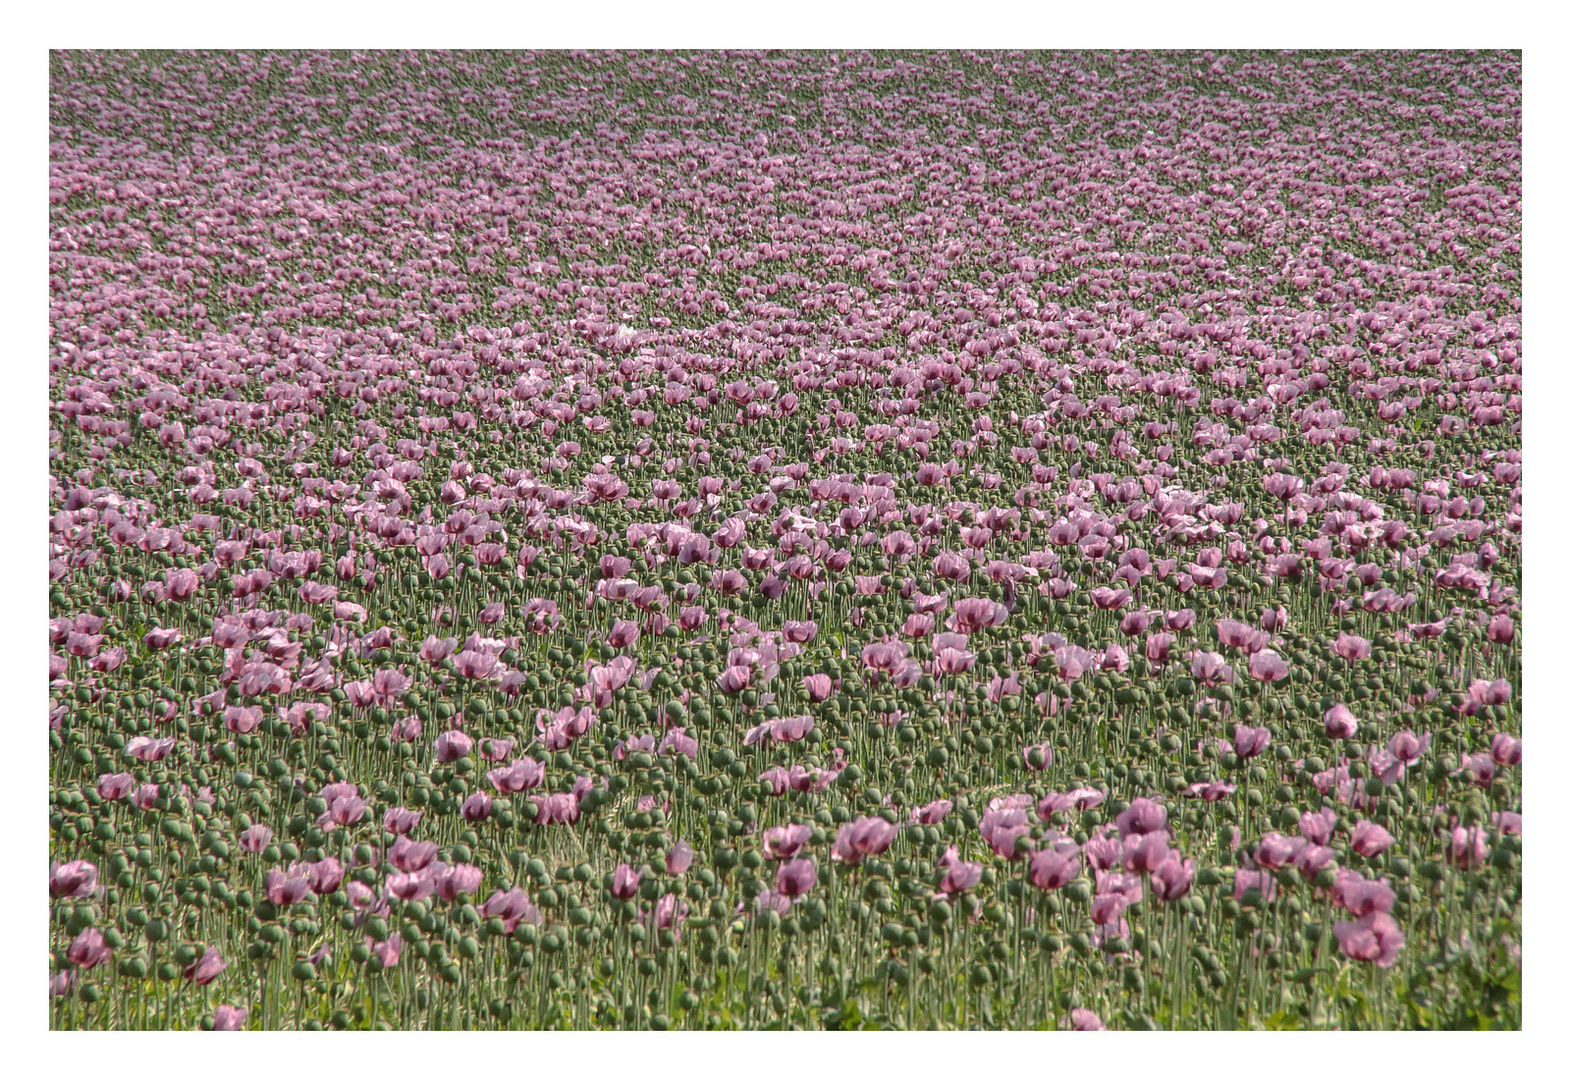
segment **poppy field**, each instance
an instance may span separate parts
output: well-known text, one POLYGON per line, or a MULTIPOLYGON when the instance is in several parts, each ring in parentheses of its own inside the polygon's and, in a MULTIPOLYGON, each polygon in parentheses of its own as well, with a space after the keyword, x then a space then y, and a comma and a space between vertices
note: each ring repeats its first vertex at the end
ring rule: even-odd
POLYGON ((49 103, 49 1002, 54 1029, 313 1030, 1518 1029, 1521 1023, 1521 55, 1513 53, 736 52, 52 52, 49 103))

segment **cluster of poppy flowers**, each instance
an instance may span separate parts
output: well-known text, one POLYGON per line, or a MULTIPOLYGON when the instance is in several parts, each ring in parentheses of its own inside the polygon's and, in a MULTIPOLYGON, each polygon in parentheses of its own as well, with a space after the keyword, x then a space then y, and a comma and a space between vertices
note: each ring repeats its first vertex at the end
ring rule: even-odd
POLYGON ((591 55, 80 55, 56 57, 51 96, 50 653, 52 997, 59 1026, 970 1026, 1231 1026, 1275 1016, 1303 1026, 1438 1024, 1445 1000, 1508 1027, 1520 950, 1520 488, 1519 61, 1507 55, 591 55))

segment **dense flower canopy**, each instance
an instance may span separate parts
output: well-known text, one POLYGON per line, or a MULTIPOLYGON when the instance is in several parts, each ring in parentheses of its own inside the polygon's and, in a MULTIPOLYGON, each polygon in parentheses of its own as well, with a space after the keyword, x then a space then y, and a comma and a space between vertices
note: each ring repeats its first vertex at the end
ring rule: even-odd
POLYGON ((1515 53, 65 53, 50 57, 50 987, 56 1026, 946 1027, 1517 1026, 1520 954, 1521 62, 1515 53), (1395 988, 1354 999, 1338 964, 1395 988), (1240 1001, 1233 979, 1273 992, 1240 1001))

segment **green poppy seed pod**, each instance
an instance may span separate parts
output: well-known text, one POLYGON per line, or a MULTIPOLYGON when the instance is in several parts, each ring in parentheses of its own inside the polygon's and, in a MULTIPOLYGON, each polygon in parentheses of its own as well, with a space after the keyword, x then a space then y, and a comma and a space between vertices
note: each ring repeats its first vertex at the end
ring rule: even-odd
POLYGON ((96 924, 98 916, 96 908, 92 905, 77 905, 73 910, 67 921, 67 931, 74 935, 96 924))
POLYGON ((167 982, 178 978, 181 972, 181 968, 173 963, 167 961, 160 964, 156 970, 156 975, 159 980, 167 982))

